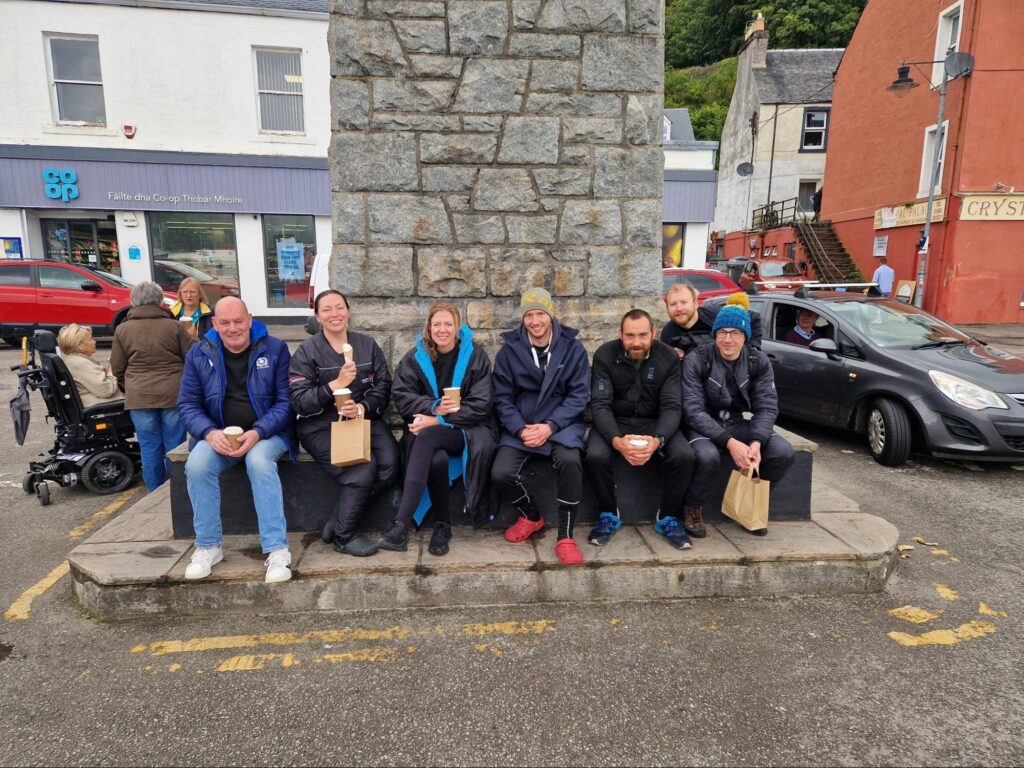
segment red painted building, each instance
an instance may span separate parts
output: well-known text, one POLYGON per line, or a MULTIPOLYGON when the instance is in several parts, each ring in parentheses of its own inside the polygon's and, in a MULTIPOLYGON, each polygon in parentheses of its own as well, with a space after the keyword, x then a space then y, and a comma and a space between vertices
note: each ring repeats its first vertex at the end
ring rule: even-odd
POLYGON ((924 307, 953 323, 1004 323, 1024 321, 1024 97, 1024 2, 1017 0, 869 0, 836 74, 821 216, 830 220, 864 275, 871 275, 883 250, 899 281, 916 278, 919 239, 927 200, 943 64, 912 65, 910 74, 919 86, 900 95, 886 88, 895 80, 900 61, 945 60, 949 48, 972 54, 976 62, 970 75, 949 81, 944 113, 945 134, 940 183, 936 188, 924 307))

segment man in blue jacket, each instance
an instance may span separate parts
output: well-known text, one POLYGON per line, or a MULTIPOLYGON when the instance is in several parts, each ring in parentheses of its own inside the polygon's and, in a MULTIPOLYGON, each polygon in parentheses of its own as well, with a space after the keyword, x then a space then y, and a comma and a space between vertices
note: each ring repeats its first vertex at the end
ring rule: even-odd
POLYGON ((267 555, 265 581, 269 583, 290 580, 291 555, 288 548, 282 490, 277 467, 278 458, 288 451, 294 461, 297 449, 294 431, 294 414, 290 405, 288 379, 290 354, 284 342, 268 335, 266 326, 252 318, 243 302, 235 297, 224 297, 216 305, 212 329, 187 354, 178 400, 179 417, 194 442, 186 466, 188 494, 194 511, 195 549, 185 572, 185 579, 201 579, 209 575, 213 566, 223 559, 219 476, 225 470, 244 459, 253 492, 263 553, 267 555), (232 426, 241 432, 234 447, 224 430, 232 426))
POLYGON ((587 351, 576 338, 578 331, 558 323, 549 291, 534 287, 523 294, 520 306, 521 326, 502 335, 504 345, 497 354, 492 377, 495 407, 501 424, 499 447, 492 468, 492 479, 498 492, 515 506, 521 517, 505 533, 506 541, 522 542, 544 527, 544 521, 521 477, 523 467, 532 459, 551 460, 557 475, 556 498, 558 506, 559 527, 555 549, 561 563, 569 565, 583 563, 583 558, 573 538, 573 523, 582 494, 582 470, 581 451, 584 446, 583 412, 589 398, 589 369, 587 351))

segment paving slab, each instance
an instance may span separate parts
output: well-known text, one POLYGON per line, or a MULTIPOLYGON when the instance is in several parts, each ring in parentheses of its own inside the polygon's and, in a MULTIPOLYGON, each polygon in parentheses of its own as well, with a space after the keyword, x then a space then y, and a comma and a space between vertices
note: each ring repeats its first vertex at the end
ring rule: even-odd
POLYGON ((662 536, 654 532, 653 526, 637 526, 638 532, 652 551, 657 562, 663 564, 714 564, 741 563, 745 557, 737 547, 722 534, 719 525, 706 525, 707 535, 702 539, 692 539, 693 545, 690 549, 680 550, 675 548, 662 536))
POLYGON ((173 538, 172 523, 169 507, 170 491, 170 483, 165 483, 155 491, 143 496, 83 542, 89 544, 100 543, 169 540, 173 538))
MULTIPOLYGON (((221 562, 214 566, 210 575, 201 581, 206 582, 237 580, 263 581, 266 570, 264 565, 267 555, 262 552, 259 536, 247 535, 224 536, 222 547, 224 558, 221 562)), ((185 581, 184 572, 191 559, 193 549, 191 540, 182 542, 188 545, 188 556, 180 560, 167 575, 167 580, 171 582, 185 581)), ((292 556, 292 563, 296 567, 301 561, 305 547, 304 541, 308 534, 288 534, 289 546, 292 556)))
POLYGON ((192 548, 189 541, 159 541, 92 543, 85 543, 73 549, 69 556, 72 567, 91 580, 102 585, 116 585, 157 583, 165 581, 167 575, 180 561, 185 553, 192 548))
MULTIPOLYGON (((421 559, 420 568, 435 572, 509 570, 527 570, 537 567, 537 556, 531 543, 511 544, 504 539, 503 531, 485 530, 474 530, 461 527, 452 528, 452 536, 449 553, 441 557, 436 557, 428 553, 425 545, 421 559)), ((424 531, 424 538, 428 539, 428 533, 424 531)))
MULTIPOLYGON (((575 537, 586 564, 596 564, 612 566, 627 565, 651 565, 654 561, 654 554, 639 533, 639 527, 625 526, 615 534, 607 545, 597 546, 589 544, 586 539, 588 531, 576 531, 575 537)), ((556 540, 556 530, 546 529, 540 537, 536 535, 531 538, 537 553, 537 559, 545 568, 568 567, 562 566, 554 550, 556 540)))
POLYGON ((810 561, 844 559, 856 559, 856 550, 813 521, 770 522, 767 536, 755 536, 738 525, 730 524, 721 526, 719 530, 742 554, 745 560, 751 562, 778 561, 810 561))
POLYGON ((812 484, 811 495, 811 510, 812 520, 815 513, 832 512, 860 512, 860 504, 838 491, 832 486, 816 481, 812 484))
POLYGON ((395 552, 381 549, 377 554, 367 557, 356 557, 339 553, 331 545, 325 544, 317 537, 305 550, 295 570, 295 574, 302 577, 372 573, 391 574, 409 574, 415 571, 420 562, 422 543, 422 536, 420 532, 410 532, 409 544, 407 552, 395 552))
POLYGON ((854 549, 859 559, 880 558, 893 551, 897 545, 899 533, 897 528, 887 521, 873 515, 835 512, 815 515, 812 520, 854 549))

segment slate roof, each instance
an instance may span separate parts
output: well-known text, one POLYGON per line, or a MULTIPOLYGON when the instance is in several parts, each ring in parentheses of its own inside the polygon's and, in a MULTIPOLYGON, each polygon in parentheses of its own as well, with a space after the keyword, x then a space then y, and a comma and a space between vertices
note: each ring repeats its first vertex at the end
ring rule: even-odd
POLYGON ((695 137, 688 111, 685 107, 675 109, 665 109, 664 114, 671 124, 669 140, 673 142, 682 141, 694 141, 695 137))
POLYGON ((328 10, 328 0, 177 0, 183 3, 206 6, 225 6, 245 8, 246 7, 269 10, 277 10, 322 13, 326 14, 328 10))
POLYGON ((767 50, 766 57, 766 69, 752 69, 761 104, 788 104, 830 102, 832 97, 834 74, 839 65, 844 49, 767 50))

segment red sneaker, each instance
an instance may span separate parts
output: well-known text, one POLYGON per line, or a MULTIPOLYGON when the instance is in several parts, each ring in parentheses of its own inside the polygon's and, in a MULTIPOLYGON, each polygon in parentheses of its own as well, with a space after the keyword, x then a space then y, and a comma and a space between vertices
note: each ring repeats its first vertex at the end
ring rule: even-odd
POLYGON ((578 565, 583 563, 584 559, 574 539, 570 538, 563 538, 558 540, 555 546, 555 552, 562 565, 578 565))
POLYGON ((512 543, 518 543, 526 541, 530 536, 539 531, 544 527, 544 521, 542 517, 536 521, 532 521, 524 516, 520 516, 516 522, 505 531, 504 536, 506 540, 512 543))

